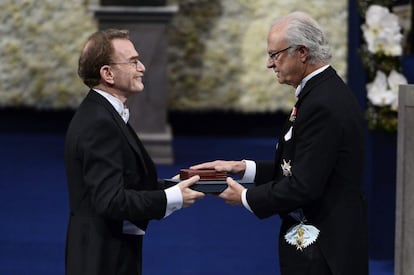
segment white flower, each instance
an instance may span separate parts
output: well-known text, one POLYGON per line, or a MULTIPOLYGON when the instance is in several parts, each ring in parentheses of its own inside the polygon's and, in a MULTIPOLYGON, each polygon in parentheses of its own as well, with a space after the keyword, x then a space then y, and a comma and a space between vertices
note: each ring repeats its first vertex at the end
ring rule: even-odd
POLYGON ((2 11, 0 33, 0 106, 20 106, 33 107, 41 109, 51 109, 77 107, 87 91, 85 86, 76 74, 79 51, 88 35, 97 29, 93 15, 88 10, 83 0, 64 1, 44 0, 33 1, 29 0, 0 0, 0 10, 2 11))
POLYGON ((388 86, 392 92, 396 94, 396 98, 394 102, 391 105, 391 107, 395 110, 399 109, 398 108, 398 96, 399 86, 401 85, 408 84, 408 82, 404 75, 401 74, 394 70, 392 70, 389 75, 387 81, 388 79, 388 86))
POLYGON ((387 89, 387 79, 385 74, 381 71, 377 71, 376 77, 375 77, 374 81, 368 84, 367 85, 367 96, 369 100, 373 105, 380 106, 386 106, 391 104, 394 100, 394 95, 391 91, 387 89))
POLYGON ((398 17, 386 8, 378 5, 371 5, 366 12, 365 23, 361 27, 363 31, 363 36, 367 43, 369 51, 373 53, 382 53, 389 56, 400 56, 402 53, 402 48, 401 43, 403 36, 401 32, 401 27, 398 21, 398 17))
MULTIPOLYGON (((330 41, 333 57, 333 65, 341 76, 346 77, 346 36, 347 5, 348 1, 343 0, 331 1, 316 0, 304 5, 302 0, 278 0, 276 10, 274 0, 258 0, 254 1, 238 0, 224 0, 219 2, 221 14, 207 32, 194 27, 194 15, 188 16, 191 25, 187 29, 193 29, 202 40, 204 46, 201 52, 202 68, 195 70, 191 60, 179 56, 193 51, 192 41, 188 39, 184 45, 173 42, 169 49, 177 58, 173 57, 174 61, 169 63, 169 82, 171 86, 169 93, 169 109, 174 110, 227 109, 244 112, 273 112, 278 111, 289 112, 296 99, 294 95, 294 90, 291 86, 279 84, 273 72, 266 67, 267 59, 266 41, 269 28, 275 19, 292 11, 299 9, 312 15, 325 29, 326 35, 330 41)), ((173 20, 173 24, 178 29, 182 30, 182 19, 186 15, 176 15, 173 20)), ((193 33, 189 33, 186 37, 192 37, 193 33)), ((187 33, 186 29, 178 35, 187 33)))
POLYGON ((378 106, 391 106, 395 111, 398 107, 398 89, 400 84, 406 84, 407 82, 406 78, 401 74, 394 70, 393 69, 388 77, 387 77, 384 72, 378 70, 375 78, 373 82, 367 84, 367 96, 369 100, 373 105, 378 106))

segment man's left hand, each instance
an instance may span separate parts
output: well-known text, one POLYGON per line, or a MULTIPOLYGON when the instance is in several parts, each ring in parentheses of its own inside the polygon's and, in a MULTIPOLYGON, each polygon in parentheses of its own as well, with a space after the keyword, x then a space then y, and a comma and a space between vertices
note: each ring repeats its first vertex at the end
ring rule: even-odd
POLYGON ((242 205, 242 198, 241 198, 243 190, 246 188, 234 180, 230 177, 229 176, 226 180, 228 186, 220 195, 219 193, 219 197, 226 201, 226 203, 230 204, 231 205, 242 205))

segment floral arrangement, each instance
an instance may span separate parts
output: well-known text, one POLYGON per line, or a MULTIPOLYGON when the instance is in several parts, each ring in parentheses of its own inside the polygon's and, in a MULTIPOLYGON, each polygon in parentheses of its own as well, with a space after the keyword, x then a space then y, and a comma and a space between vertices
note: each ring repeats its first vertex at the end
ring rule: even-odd
MULTIPOLYGON (((361 56, 363 65, 366 69, 368 81, 366 86, 368 99, 367 106, 366 115, 368 122, 368 127, 373 130, 383 130, 389 132, 394 132, 397 130, 398 116, 398 93, 399 85, 408 83, 405 77, 401 72, 401 58, 403 50, 402 44, 403 38, 402 29, 397 16, 391 12, 389 6, 378 5, 374 3, 368 3, 376 1, 362 1, 362 5, 360 4, 360 9, 363 15, 365 21, 361 26, 363 33, 364 43, 361 49, 361 56)), ((392 5, 391 1, 381 1, 385 4, 392 5)))
POLYGON ((80 50, 88 35, 97 29, 97 27, 92 14, 87 11, 87 1, 83 0, 60 1, 40 0, 35 1, 29 0, 1 0, 0 5, 1 15, 0 37, 0 107, 11 107, 18 108, 22 107, 40 109, 64 109, 77 107, 87 91, 86 87, 80 80, 76 73, 79 54, 80 50))
POLYGON ((324 0, 314 0, 303 6, 302 0, 268 0, 247 1, 243 0, 198 0, 196 5, 194 0, 169 1, 179 4, 179 13, 174 17, 170 31, 169 49, 170 53, 169 74, 169 109, 183 111, 194 110, 229 110, 248 113, 261 112, 289 112, 296 99, 292 87, 279 84, 273 73, 266 68, 267 56, 266 41, 269 28, 275 19, 296 10, 302 10, 312 15, 322 26, 330 42, 333 56, 333 65, 342 77, 346 78, 347 32, 346 24, 347 16, 347 0, 328 1, 324 0))
MULTIPOLYGON (((166 4, 176 4, 180 6, 179 13, 174 16, 169 33, 169 110, 232 110, 242 112, 270 112, 281 111, 288 112, 295 101, 293 89, 286 85, 279 85, 271 71, 267 69, 266 37, 269 28, 274 19, 295 10, 302 10, 312 15, 324 28, 333 50, 333 64, 339 73, 346 79, 346 40, 347 0, 328 1, 324 0, 315 0, 306 5, 300 0, 279 0, 276 5, 274 0, 259 0, 255 1, 237 0, 168 0, 166 4)), ((76 108, 83 98, 87 90, 76 74, 79 50, 89 34, 96 30, 97 26, 92 13, 88 11, 88 5, 93 3, 98 4, 98 0, 53 1, 49 0, 1 0, 0 7, 4 15, 1 19, 0 36, 0 107, 24 107, 40 109, 66 109, 76 108)))

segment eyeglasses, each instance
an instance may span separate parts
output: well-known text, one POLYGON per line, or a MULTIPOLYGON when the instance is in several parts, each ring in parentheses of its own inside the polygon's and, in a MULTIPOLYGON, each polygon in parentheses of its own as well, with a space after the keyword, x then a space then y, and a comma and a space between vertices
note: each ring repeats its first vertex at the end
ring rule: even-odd
POLYGON ((277 61, 280 55, 280 54, 289 49, 293 47, 294 46, 288 46, 287 48, 274 52, 270 52, 269 55, 269 59, 272 59, 272 61, 277 61))
POLYGON ((131 65, 135 66, 136 71, 138 68, 139 63, 140 65, 140 61, 137 59, 132 60, 127 62, 112 62, 108 64, 111 65, 116 65, 129 64, 133 64, 131 65))

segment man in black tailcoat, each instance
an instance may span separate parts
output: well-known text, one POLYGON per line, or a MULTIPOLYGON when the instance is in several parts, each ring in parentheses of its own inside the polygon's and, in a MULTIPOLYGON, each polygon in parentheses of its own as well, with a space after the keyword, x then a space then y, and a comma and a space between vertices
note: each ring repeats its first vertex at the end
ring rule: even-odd
POLYGON ((231 178, 227 179, 228 188, 219 196, 232 205, 243 205, 261 219, 278 214, 282 219, 279 241, 280 268, 282 275, 368 275, 367 225, 366 208, 362 190, 364 154, 364 120, 356 100, 348 87, 329 64, 330 58, 329 47, 323 32, 315 20, 304 13, 294 12, 277 21, 270 29, 268 36, 268 50, 269 56, 267 67, 274 71, 280 83, 293 86, 296 90, 297 101, 280 137, 274 161, 213 161, 190 167, 196 169, 207 168, 243 174, 243 180, 255 181, 256 187, 247 190, 231 178))
POLYGON ((124 105, 128 97, 143 90, 142 78, 145 72, 145 67, 139 59, 139 55, 130 39, 127 31, 111 29, 97 32, 90 37, 83 48, 79 61, 79 75, 87 86, 91 89, 77 110, 68 128, 65 147, 65 162, 67 175, 70 207, 70 215, 67 235, 66 252, 66 275, 137 275, 142 273, 142 239, 150 219, 162 219, 178 209, 191 205, 204 194, 188 188, 200 178, 196 176, 164 190, 164 183, 157 178, 156 167, 133 129, 128 123, 129 111, 124 105))

